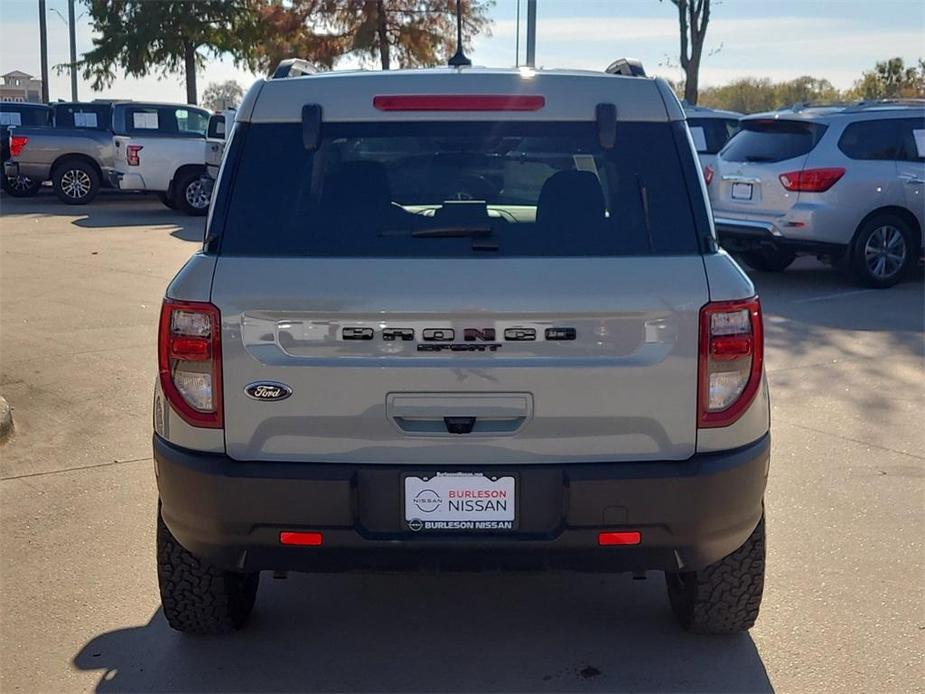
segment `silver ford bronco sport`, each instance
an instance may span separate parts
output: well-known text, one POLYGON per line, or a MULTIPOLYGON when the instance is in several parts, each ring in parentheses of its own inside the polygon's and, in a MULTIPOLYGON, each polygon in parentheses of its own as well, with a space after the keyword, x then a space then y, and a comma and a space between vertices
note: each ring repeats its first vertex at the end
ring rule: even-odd
POLYGON ((158 574, 165 617, 176 630, 211 634, 241 628, 253 608, 261 571, 335 572, 380 570, 555 569, 607 572, 665 572, 671 607, 684 628, 709 634, 751 628, 758 614, 764 578, 764 496, 769 464, 769 401, 764 369, 761 307, 751 281, 717 244, 708 199, 683 110, 668 85, 618 63, 606 72, 459 68, 315 74, 292 62, 252 87, 240 108, 220 172, 202 246, 169 285, 161 312, 153 442, 158 488, 158 574))

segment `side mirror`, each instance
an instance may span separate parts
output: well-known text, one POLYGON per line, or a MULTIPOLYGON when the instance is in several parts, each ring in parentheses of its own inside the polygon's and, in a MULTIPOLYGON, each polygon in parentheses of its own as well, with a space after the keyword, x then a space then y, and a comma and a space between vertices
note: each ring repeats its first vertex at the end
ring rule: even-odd
POLYGON ((224 115, 214 115, 210 117, 208 126, 207 137, 211 139, 225 139, 226 135, 226 124, 224 115))

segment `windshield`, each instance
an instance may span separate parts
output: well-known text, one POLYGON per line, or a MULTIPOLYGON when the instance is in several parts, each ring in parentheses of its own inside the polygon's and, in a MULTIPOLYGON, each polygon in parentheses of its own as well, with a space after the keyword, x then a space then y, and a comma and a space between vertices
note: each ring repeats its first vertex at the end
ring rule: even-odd
POLYGON ((619 123, 615 148, 602 150, 594 123, 501 123, 443 122, 324 124, 317 152, 304 149, 301 124, 255 124, 234 135, 243 138, 221 242, 222 254, 399 257, 566 256, 697 253, 698 248, 691 207, 669 123, 619 123))

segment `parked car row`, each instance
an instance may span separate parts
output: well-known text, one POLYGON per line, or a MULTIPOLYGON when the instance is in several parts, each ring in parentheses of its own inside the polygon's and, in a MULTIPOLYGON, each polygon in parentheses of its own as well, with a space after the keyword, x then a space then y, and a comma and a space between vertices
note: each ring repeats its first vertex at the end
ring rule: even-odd
POLYGON ((784 271, 799 254, 813 254, 846 270, 864 286, 885 287, 894 285, 922 258, 925 217, 925 100, 890 100, 810 107, 797 106, 779 111, 743 117, 737 132, 704 169, 720 243, 759 271, 784 271))
POLYGON ((224 116, 191 105, 121 101, 110 102, 97 101, 85 103, 57 103, 47 106, 33 104, 7 103, 0 105, 0 119, 3 123, 3 189, 13 196, 33 195, 45 181, 50 181, 58 198, 67 204, 82 205, 93 200, 101 188, 157 192, 164 204, 192 215, 203 215, 208 211, 213 181, 208 172, 208 164, 220 159, 225 138, 216 123, 224 124, 224 116))

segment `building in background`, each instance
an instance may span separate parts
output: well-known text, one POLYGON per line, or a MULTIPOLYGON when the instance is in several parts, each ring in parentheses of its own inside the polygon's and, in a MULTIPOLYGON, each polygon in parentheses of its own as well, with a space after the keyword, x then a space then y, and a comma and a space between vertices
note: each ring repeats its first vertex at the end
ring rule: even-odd
POLYGON ((0 87, 0 101, 7 102, 28 102, 41 103, 42 81, 25 72, 15 70, 0 76, 2 83, 0 87))

